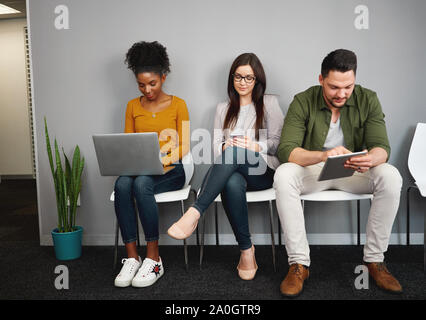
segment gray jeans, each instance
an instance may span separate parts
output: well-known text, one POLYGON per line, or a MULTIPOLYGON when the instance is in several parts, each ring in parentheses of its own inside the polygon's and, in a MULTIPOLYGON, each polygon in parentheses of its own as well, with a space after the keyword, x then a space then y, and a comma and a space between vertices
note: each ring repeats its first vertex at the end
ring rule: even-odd
POLYGON ((397 169, 389 164, 385 163, 375 167, 364 173, 355 172, 353 176, 349 177, 325 181, 316 181, 324 164, 324 162, 314 165, 303 167, 294 163, 286 163, 279 166, 274 177, 274 187, 276 191, 276 201, 287 252, 289 264, 297 263, 310 266, 309 247, 306 234, 304 218, 300 195, 331 189, 335 189, 353 193, 372 193, 374 197, 370 209, 366 230, 366 243, 364 247, 364 262, 383 262, 385 253, 387 249, 393 223, 398 210, 402 185, 402 178, 397 169))

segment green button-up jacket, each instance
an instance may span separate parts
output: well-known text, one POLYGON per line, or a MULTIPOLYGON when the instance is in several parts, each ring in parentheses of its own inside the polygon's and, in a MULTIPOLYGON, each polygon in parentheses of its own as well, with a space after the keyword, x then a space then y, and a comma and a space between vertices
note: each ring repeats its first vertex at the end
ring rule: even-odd
MULTIPOLYGON (((290 105, 285 119, 277 152, 277 156, 281 163, 288 162, 290 154, 296 147, 301 147, 310 151, 322 151, 329 129, 331 118, 331 111, 328 107, 323 97, 322 86, 314 86, 296 95, 290 105)), ((340 111, 340 122, 343 133, 346 148, 354 152, 380 147, 386 150, 389 160, 390 152, 390 147, 387 135, 383 112, 379 101, 375 92, 355 84, 354 91, 340 111)))

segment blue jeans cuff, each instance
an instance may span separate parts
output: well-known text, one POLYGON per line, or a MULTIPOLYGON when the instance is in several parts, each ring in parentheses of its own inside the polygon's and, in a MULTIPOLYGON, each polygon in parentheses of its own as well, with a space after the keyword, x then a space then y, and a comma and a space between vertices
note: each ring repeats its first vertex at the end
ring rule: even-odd
POLYGON ((146 243, 147 242, 151 242, 159 240, 159 236, 154 236, 156 237, 145 238, 146 243))
POLYGON ((123 239, 123 243, 126 244, 134 242, 138 241, 137 240, 137 238, 133 238, 128 240, 127 239, 123 239))
POLYGON ((191 207, 195 208, 200 214, 201 217, 204 212, 197 204, 196 204, 193 204, 191 207))

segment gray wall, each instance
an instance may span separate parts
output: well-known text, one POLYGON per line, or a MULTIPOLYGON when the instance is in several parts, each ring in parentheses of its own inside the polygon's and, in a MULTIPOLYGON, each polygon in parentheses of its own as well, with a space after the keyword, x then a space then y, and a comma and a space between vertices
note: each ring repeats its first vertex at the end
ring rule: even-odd
MULTIPOLYGON (((68 153, 78 143, 86 160, 78 221, 85 229, 84 242, 88 244, 111 244, 113 239, 114 208, 109 200, 114 178, 100 177, 91 137, 95 133, 123 132, 124 126, 124 114, 127 101, 140 95, 132 74, 124 65, 124 54, 133 43, 141 40, 152 41, 157 40, 167 47, 173 70, 165 83, 165 91, 185 99, 189 109, 192 129, 201 128, 211 129, 216 104, 226 99, 226 81, 229 68, 234 58, 242 52, 255 52, 264 64, 268 82, 267 92, 277 94, 284 113, 295 94, 317 83, 322 59, 329 52, 337 48, 347 48, 357 52, 359 64, 357 78, 358 83, 377 92, 384 110, 392 151, 390 162, 399 169, 404 179, 404 189, 413 181, 407 169, 407 157, 416 122, 426 121, 426 109, 421 97, 426 66, 424 62, 426 47, 424 40, 426 1, 341 1, 337 0, 309 1, 294 1, 218 0, 212 1, 180 0, 143 1, 135 0, 118 1, 90 0, 32 0, 29 4, 37 142, 38 192, 41 244, 50 244, 50 230, 56 226, 56 207, 52 181, 46 151, 42 117, 47 116, 51 137, 55 136, 68 153), (368 5, 369 13, 369 30, 358 30, 353 26, 357 15, 354 10, 358 4, 368 5), (62 4, 69 8, 69 30, 56 30, 55 25, 55 7, 62 4)), ((355 205, 340 202, 336 203, 307 203, 306 208, 306 228, 312 243, 353 243, 352 235, 355 231, 355 205)), ((265 214, 267 207, 261 204, 252 204, 250 208, 250 223, 255 243, 268 243, 268 222, 265 214)), ((415 242, 422 243, 424 199, 416 194, 413 198, 412 229, 415 242)), ((405 223, 405 195, 403 192, 399 212, 393 228, 392 243, 404 243, 405 223)), ((161 205, 160 210, 160 233, 165 234, 168 227, 180 214, 178 205, 161 205)), ((220 215, 220 227, 226 243, 235 243, 222 209, 220 215)), ((192 184, 197 188, 208 166, 198 165, 192 184)), ((362 204, 362 232, 364 232, 369 204, 362 204)), ((207 233, 213 233, 212 209, 210 207, 207 233)), ((177 243, 164 234, 159 242, 165 244, 177 243)))

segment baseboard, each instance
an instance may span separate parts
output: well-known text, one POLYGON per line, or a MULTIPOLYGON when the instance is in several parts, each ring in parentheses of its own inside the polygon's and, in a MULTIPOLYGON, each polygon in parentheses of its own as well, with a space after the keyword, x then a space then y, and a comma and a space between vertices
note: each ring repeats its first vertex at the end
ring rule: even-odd
POLYGON ((35 176, 33 175, 24 174, 20 175, 0 175, 0 183, 1 181, 2 180, 35 180, 35 176))
MULTIPOLYGON (((337 233, 335 234, 307 234, 309 245, 355 245, 357 240, 357 234, 337 233)), ((112 234, 90 235, 83 235, 83 245, 92 246, 112 246, 115 242, 115 236, 112 234)), ((261 245, 271 245, 271 238, 270 234, 253 234, 251 239, 254 244, 261 245)), ((391 234, 389 245, 406 245, 406 235, 404 232, 399 234, 391 234)), ((219 243, 222 245, 236 245, 237 243, 233 234, 219 234, 219 243)), ((173 239, 166 234, 161 234, 159 242, 160 245, 183 245, 182 241, 173 239)), ((423 233, 412 233, 410 237, 410 244, 415 245, 423 245, 424 241, 424 237, 423 233)), ((50 233, 49 235, 42 235, 40 238, 40 245, 45 246, 52 246, 53 244, 50 233)), ((204 241, 205 245, 212 245, 216 244, 216 238, 215 234, 206 234, 204 241)), ((187 245, 196 245, 196 237, 194 233, 187 241, 187 245)), ((365 234, 361 234, 361 244, 365 244, 365 234)), ((278 243, 278 235, 277 232, 274 236, 276 245, 278 243)), ((143 235, 141 235, 141 244, 146 244, 143 239, 143 235)), ((121 239, 119 239, 119 245, 123 245, 121 239)), ((284 245, 284 238, 282 235, 282 241, 284 245)))

